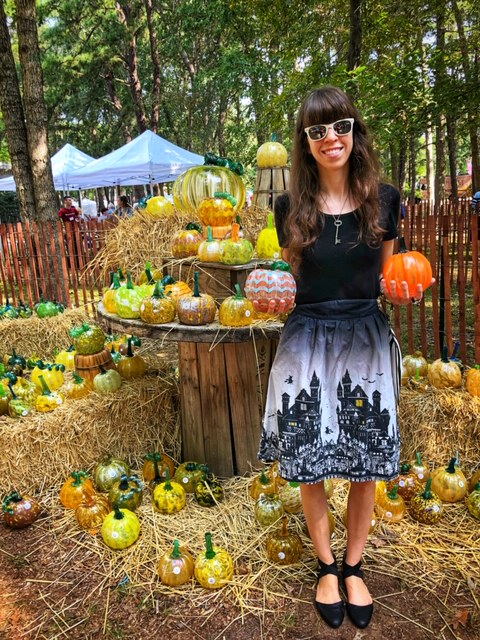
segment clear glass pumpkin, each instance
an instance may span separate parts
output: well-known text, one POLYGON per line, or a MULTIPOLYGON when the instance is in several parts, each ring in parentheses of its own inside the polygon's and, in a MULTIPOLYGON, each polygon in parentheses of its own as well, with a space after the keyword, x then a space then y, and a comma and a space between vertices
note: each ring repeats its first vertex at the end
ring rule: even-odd
POLYGON ((207 230, 207 238, 200 243, 198 250, 198 257, 200 261, 210 263, 220 262, 223 254, 223 246, 221 240, 213 238, 212 227, 208 225, 207 230))
POLYGON ((254 248, 252 244, 248 239, 239 237, 239 227, 238 223, 232 223, 232 234, 230 238, 223 241, 223 253, 221 259, 221 263, 229 265, 239 265, 246 264, 251 261, 254 253, 254 248))
POLYGON ((106 516, 103 522, 101 532, 105 544, 113 549, 123 549, 132 545, 139 537, 141 525, 139 520, 135 513, 127 509, 122 509, 114 504, 114 510, 106 516))
POLYGON ((263 526, 269 526, 281 518, 284 514, 284 507, 281 500, 277 494, 273 493, 274 494, 261 494, 259 498, 255 501, 254 512, 256 521, 263 526))
POLYGON ((205 534, 206 546, 206 550, 198 555, 195 560, 194 567, 194 573, 197 580, 204 588, 211 589, 221 588, 233 578, 233 560, 229 553, 223 548, 213 545, 210 532, 205 534))
POLYGON ((416 452, 415 459, 411 460, 410 463, 411 467, 411 471, 415 474, 420 482, 424 484, 426 483, 430 476, 430 472, 428 468, 424 463, 420 452, 416 452))
POLYGON ((267 556, 272 562, 283 565, 292 564, 298 562, 302 554, 303 546, 300 537, 296 532, 289 530, 287 517, 283 516, 281 529, 270 532, 267 537, 266 544, 266 552, 267 556))
POLYGON ((276 314, 282 304, 284 306, 283 312, 287 312, 291 310, 295 304, 296 286, 295 280, 293 276, 290 272, 290 268, 288 264, 282 261, 277 261, 272 264, 270 269, 255 269, 248 275, 245 286, 245 296, 251 300, 258 302, 258 312, 276 314))
POLYGON ((288 482, 279 488, 278 494, 285 511, 288 513, 296 514, 302 512, 302 503, 300 483, 296 482, 288 482))
POLYGON ((96 392, 102 394, 106 394, 114 392, 119 389, 122 383, 122 379, 120 375, 116 370, 112 369, 102 371, 95 376, 93 380, 93 386, 96 392))
MULTIPOLYGON (((192 214, 196 213, 201 202, 206 198, 213 198, 216 192, 225 192, 231 194, 236 200, 234 211, 242 209, 246 199, 246 189, 241 177, 228 168, 210 165, 203 165, 188 169, 175 180, 173 187, 173 195, 175 207, 182 212, 192 214)), ((208 221, 203 224, 210 224, 208 221)))
POLYGON ((173 548, 162 555, 158 564, 157 572, 162 583, 168 586, 178 586, 186 583, 192 578, 194 570, 194 561, 192 555, 185 549, 181 548, 178 539, 173 542, 173 548))
POLYGON ((236 327, 247 326, 253 322, 256 316, 254 307, 252 302, 242 295, 242 294, 239 284, 235 284, 235 296, 230 296, 223 300, 219 309, 219 323, 225 326, 236 327))
POLYGON ((428 368, 428 380, 435 388, 457 388, 461 386, 462 382, 462 375, 460 367, 454 362, 448 358, 448 348, 446 345, 443 350, 442 358, 435 360, 428 368))
POLYGON ((467 481, 462 471, 456 464, 456 458, 452 458, 448 466, 436 469, 432 474, 432 491, 438 495, 443 502, 456 502, 462 500, 467 493, 468 485, 467 481))
POLYGON ((426 483, 425 488, 411 498, 408 510, 413 519, 423 524, 434 524, 443 516, 443 505, 439 496, 431 490, 432 484, 432 480, 430 477, 426 483))
POLYGON ((84 501, 79 504, 75 511, 75 516, 78 523, 84 530, 94 530, 101 526, 105 518, 111 511, 110 503, 106 497, 98 494, 90 495, 85 496, 84 501))
POLYGON ((398 494, 398 485, 395 485, 392 490, 386 493, 381 500, 382 501, 376 503, 375 508, 376 512, 380 519, 383 519, 389 522, 398 522, 403 519, 406 512, 406 507, 404 499, 398 494))

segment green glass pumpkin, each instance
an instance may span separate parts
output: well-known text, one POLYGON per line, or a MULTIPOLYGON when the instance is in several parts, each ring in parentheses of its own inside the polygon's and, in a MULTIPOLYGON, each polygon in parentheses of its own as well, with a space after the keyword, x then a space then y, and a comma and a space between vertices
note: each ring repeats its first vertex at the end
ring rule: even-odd
POLYGON ((424 490, 413 496, 410 502, 408 510, 413 519, 423 524, 434 524, 443 516, 443 505, 438 495, 431 490, 432 484, 432 480, 430 477, 426 483, 424 490))
POLYGON ((241 327, 249 325, 253 322, 256 316, 254 307, 252 302, 242 295, 241 289, 239 284, 234 284, 235 292, 235 296, 230 296, 223 300, 219 310, 219 323, 225 326, 236 327, 241 327))
POLYGON ((229 553, 223 548, 213 545, 210 532, 205 534, 206 550, 198 555, 195 560, 194 567, 194 573, 197 580, 204 588, 211 589, 221 588, 231 580, 233 576, 233 560, 229 553))
POLYGON ((468 488, 468 483, 462 471, 456 464, 457 458, 451 458, 449 465, 446 467, 441 467, 435 470, 432 475, 432 490, 439 496, 442 501, 449 502, 456 502, 462 500, 466 495, 468 488))
POLYGON ((479 520, 480 520, 480 481, 475 486, 473 490, 468 496, 466 500, 466 504, 468 509, 472 516, 479 520))
POLYGON ((143 485, 139 478, 135 475, 130 476, 123 474, 120 479, 121 480, 116 481, 110 489, 108 498, 111 505, 116 505, 121 508, 129 509, 131 511, 135 511, 141 504, 143 497, 143 485))
POLYGON ((127 283, 119 287, 116 291, 116 303, 117 315, 122 318, 129 319, 140 318, 140 307, 143 299, 152 293, 153 287, 150 292, 142 288, 149 285, 134 286, 132 279, 131 274, 128 270, 127 275, 127 283))
POLYGON ((274 493, 275 494, 262 494, 255 503, 254 510, 255 519, 261 526, 269 526, 281 518, 284 514, 284 509, 283 504, 278 495, 274 493))
POLYGON ((112 549, 123 549, 132 545, 139 538, 141 525, 139 520, 135 513, 127 509, 122 509, 114 504, 114 511, 110 512, 105 518, 103 522, 101 531, 104 542, 112 549))
POLYGON ((298 562, 302 554, 303 546, 300 537, 296 532, 289 530, 288 525, 288 518, 283 515, 281 528, 269 533, 266 540, 266 553, 268 558, 273 562, 282 565, 292 564, 298 562))
POLYGON ((230 238, 223 241, 223 253, 221 259, 221 263, 234 266, 246 264, 251 261, 254 253, 254 249, 252 244, 248 239, 239 237, 239 227, 238 223, 232 223, 232 233, 230 238))
POLYGON ((194 561, 192 555, 185 549, 180 548, 180 544, 178 540, 174 540, 173 549, 162 555, 159 561, 157 571, 162 583, 169 586, 178 586, 186 583, 192 578, 194 571, 194 561))
POLYGON ((39 318, 46 318, 53 317, 58 315, 60 311, 54 302, 50 301, 45 301, 41 295, 40 301, 34 307, 35 312, 39 318))
POLYGON ((114 369, 109 369, 107 370, 100 366, 100 372, 93 379, 93 386, 96 391, 101 394, 108 394, 117 391, 121 387, 122 379, 119 373, 114 369))
POLYGON ((85 322, 80 327, 76 327, 70 330, 70 334, 73 340, 73 345, 78 355, 90 355, 102 351, 105 344, 105 336, 101 328, 97 325, 91 325, 85 322))
POLYGON ((194 494, 196 501, 202 506, 210 507, 216 505, 224 499, 224 490, 222 484, 217 480, 213 474, 204 474, 202 478, 196 484, 194 494))
POLYGON ((155 487, 152 498, 154 510, 155 510, 163 514, 172 514, 180 511, 186 506, 186 493, 183 487, 179 483, 172 480, 167 480, 155 487))
POLYGON ((196 485, 201 479, 205 472, 205 466, 193 461, 187 461, 180 464, 177 468, 174 475, 175 481, 182 485, 186 493, 194 493, 196 485))
POLYGON ((32 497, 14 492, 4 499, 2 507, 4 515, 4 522, 6 526, 15 529, 25 528, 35 522, 41 515, 42 509, 38 501, 32 497))
POLYGON ((8 405, 12 397, 5 386, 0 382, 0 416, 8 413, 8 405))
POLYGON ((107 454, 95 467, 93 474, 93 480, 97 490, 103 492, 108 492, 116 482, 120 480, 123 475, 130 475, 130 470, 129 465, 123 460, 107 454))

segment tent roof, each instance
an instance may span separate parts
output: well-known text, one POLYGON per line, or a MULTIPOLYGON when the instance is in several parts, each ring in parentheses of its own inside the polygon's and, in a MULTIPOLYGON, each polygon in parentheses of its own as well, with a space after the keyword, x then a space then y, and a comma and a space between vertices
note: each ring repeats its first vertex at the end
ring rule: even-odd
POLYGON ((135 139, 116 150, 80 169, 69 176, 70 181, 75 188, 90 188, 104 186, 145 184, 155 182, 169 182, 174 180, 182 173, 191 167, 204 164, 203 157, 183 149, 167 141, 151 131, 147 130, 135 139))
MULTIPOLYGON (((72 144, 67 143, 55 154, 51 158, 51 164, 55 188, 57 190, 67 190, 72 187, 69 181, 69 174, 92 162, 94 158, 76 148, 72 144)), ((0 180, 0 191, 16 191, 16 185, 13 176, 0 180)))

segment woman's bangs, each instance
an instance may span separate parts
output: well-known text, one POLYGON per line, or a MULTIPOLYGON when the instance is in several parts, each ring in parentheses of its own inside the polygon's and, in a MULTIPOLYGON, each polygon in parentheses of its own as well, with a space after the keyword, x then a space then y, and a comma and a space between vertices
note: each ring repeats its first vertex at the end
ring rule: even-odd
POLYGON ((318 124, 329 124, 343 118, 353 117, 352 109, 342 94, 319 90, 311 94, 305 105, 303 120, 303 126, 306 127, 318 124))

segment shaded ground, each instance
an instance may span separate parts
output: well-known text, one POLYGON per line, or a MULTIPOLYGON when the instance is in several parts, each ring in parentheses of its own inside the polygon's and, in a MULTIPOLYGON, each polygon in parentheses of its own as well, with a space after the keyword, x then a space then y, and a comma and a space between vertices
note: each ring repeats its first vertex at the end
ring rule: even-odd
POLYGON ((396 579, 371 571, 366 572, 368 583, 377 602, 374 618, 368 630, 358 631, 347 621, 336 631, 328 629, 318 618, 311 603, 313 595, 313 583, 310 577, 303 582, 292 582, 289 586, 290 598, 272 597, 270 601, 258 602, 258 615, 241 610, 240 606, 225 602, 211 606, 207 597, 198 602, 191 589, 187 594, 160 595, 153 600, 142 588, 129 589, 128 585, 112 584, 99 592, 91 589, 96 585, 94 564, 90 564, 88 552, 79 553, 78 540, 57 535, 50 519, 45 519, 28 529, 13 532, 0 523, 0 640, 74 638, 78 640, 94 640, 98 638, 138 640, 151 637, 155 634, 165 640, 306 640, 314 638, 335 638, 341 640, 379 640, 387 637, 391 640, 420 640, 434 638, 472 640, 480 638, 480 615, 467 604, 467 592, 439 590, 433 583, 431 592, 412 588, 396 579))

